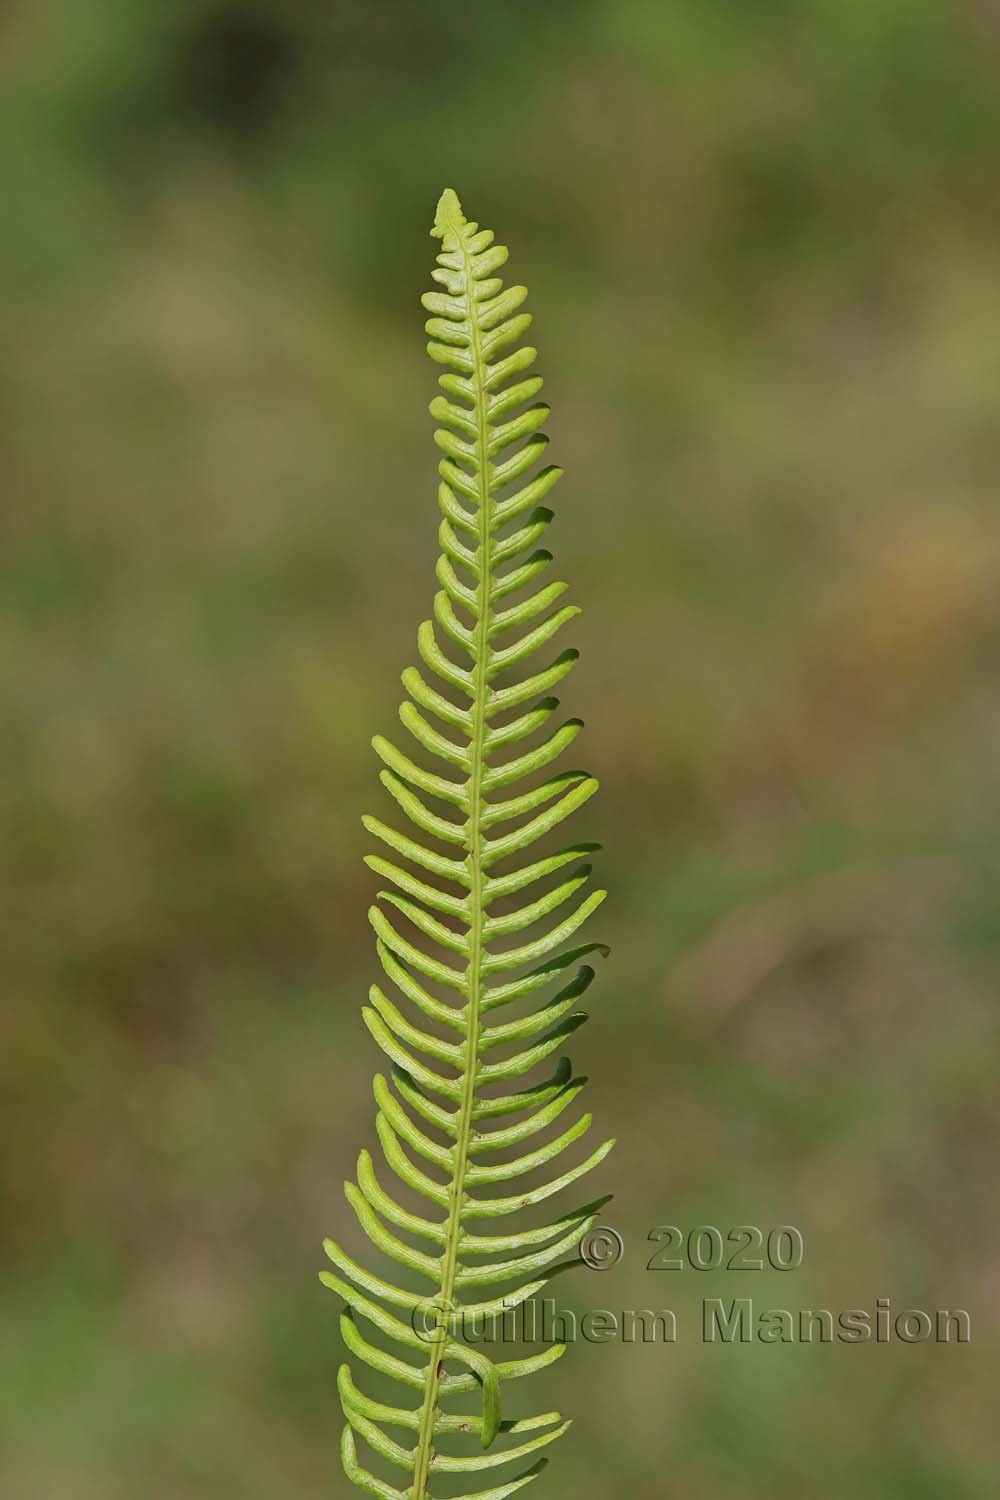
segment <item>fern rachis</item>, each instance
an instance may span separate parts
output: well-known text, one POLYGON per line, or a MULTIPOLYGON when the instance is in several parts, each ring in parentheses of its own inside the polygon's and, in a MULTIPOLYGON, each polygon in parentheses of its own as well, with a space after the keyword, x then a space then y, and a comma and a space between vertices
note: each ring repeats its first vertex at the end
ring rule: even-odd
MULTIPOLYGON (((437 686, 409 667, 399 718, 436 768, 430 771, 382 737, 374 738, 383 783, 417 832, 409 836, 372 817, 365 827, 405 863, 372 854, 366 862, 393 887, 378 896, 414 930, 409 939, 379 905, 370 911, 379 957, 391 986, 437 1030, 417 1025, 378 985, 372 987, 365 1023, 391 1063, 391 1080, 375 1077, 376 1127, 387 1165, 401 1182, 433 1206, 431 1217, 409 1211, 385 1190, 366 1151, 345 1195, 376 1248, 428 1283, 421 1295, 369 1273, 330 1239, 324 1246, 337 1271, 320 1273, 347 1305, 340 1321, 346 1346, 360 1361, 415 1394, 410 1403, 391 1407, 363 1395, 345 1364, 340 1370, 344 1466, 351 1480, 383 1500, 428 1500, 433 1476, 483 1472, 535 1453, 566 1431, 559 1413, 501 1421, 500 1388, 559 1358, 561 1345, 529 1357, 496 1362, 460 1339, 464 1318, 502 1312, 540 1291, 594 1222, 599 1203, 590 1203, 540 1227, 481 1235, 469 1224, 503 1217, 545 1200, 598 1164, 614 1144, 607 1140, 580 1163, 538 1186, 499 1196, 489 1190, 545 1167, 588 1131, 590 1115, 564 1123, 583 1086, 563 1056, 546 1078, 517 1088, 585 1018, 573 1008, 594 974, 581 960, 603 946, 593 942, 564 947, 605 896, 597 890, 567 910, 590 876, 587 843, 511 864, 591 797, 598 783, 581 772, 560 772, 531 783, 575 740, 580 721, 548 727, 559 701, 550 694, 577 657, 566 649, 539 670, 524 667, 578 611, 557 603, 564 584, 535 585, 552 555, 536 546, 552 515, 541 503, 562 471, 537 467, 547 444, 534 349, 519 342, 532 319, 521 310, 527 291, 495 277, 508 252, 465 216, 451 189, 439 201, 433 234, 443 242, 433 276, 441 289, 424 295, 430 355, 444 370, 431 412, 439 422, 441 526, 434 618, 418 631, 418 654, 437 686), (509 1021, 494 1023, 492 1013, 542 989, 579 964, 557 995, 509 1021), (409 1479, 401 1490, 361 1466, 354 1434, 409 1479), (447 1437, 476 1433, 479 1451, 450 1453, 447 1437), (453 1398, 478 1393, 478 1411, 450 1411, 453 1398), (480 1299, 474 1289, 515 1281, 518 1289, 480 1299), (554 927, 525 942, 523 933, 557 913, 554 927), (370 1342, 359 1317, 394 1347, 370 1342), (419 1320, 428 1304, 435 1310, 428 1332, 419 1320)), ((501 1500, 540 1473, 543 1458, 509 1480, 478 1493, 481 1500, 501 1500)))

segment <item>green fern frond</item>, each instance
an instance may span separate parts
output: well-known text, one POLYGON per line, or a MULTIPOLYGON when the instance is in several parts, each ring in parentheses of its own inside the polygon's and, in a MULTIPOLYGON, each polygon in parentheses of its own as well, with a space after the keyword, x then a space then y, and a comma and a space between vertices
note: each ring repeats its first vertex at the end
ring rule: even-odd
POLYGON ((541 1082, 527 1082, 586 1017, 575 1007, 594 975, 582 958, 607 949, 595 942, 569 944, 606 893, 585 894, 594 844, 579 843, 546 855, 526 853, 593 795, 598 782, 579 770, 538 777, 576 740, 579 719, 550 727, 559 702, 551 693, 578 656, 566 648, 540 666, 530 664, 578 610, 560 603, 565 584, 541 582, 552 555, 537 546, 553 514, 542 504, 562 471, 541 463, 547 447, 535 349, 521 342, 531 322, 522 285, 505 288, 498 275, 508 251, 466 217, 450 188, 440 198, 432 234, 442 242, 433 276, 439 289, 424 295, 430 356, 444 369, 432 408, 441 457, 439 591, 416 640, 423 667, 406 670, 400 719, 433 770, 379 735, 374 740, 383 784, 412 826, 408 834, 374 817, 363 821, 391 856, 370 855, 366 863, 389 884, 369 913, 389 993, 374 985, 363 1018, 392 1067, 374 1080, 377 1131, 388 1171, 431 1207, 413 1213, 380 1180, 365 1151, 345 1195, 368 1239, 424 1289, 414 1292, 369 1272, 330 1239, 324 1247, 336 1270, 320 1276, 347 1304, 341 1320, 345 1345, 357 1361, 405 1388, 397 1406, 365 1396, 346 1364, 340 1371, 344 1470, 357 1485, 384 1500, 427 1500, 434 1475, 481 1474, 531 1456, 530 1466, 508 1481, 478 1491, 478 1500, 500 1500, 534 1479, 546 1462, 532 1457, 567 1430, 559 1413, 502 1421, 501 1388, 560 1357, 562 1345, 527 1358, 494 1361, 460 1337, 470 1315, 501 1314, 539 1292, 572 1258, 604 1200, 584 1205, 538 1227, 479 1234, 475 1221, 501 1219, 544 1201, 602 1162, 614 1142, 607 1140, 574 1165, 550 1167, 590 1130, 590 1114, 566 1122, 583 1086, 564 1055, 541 1082), (358 1460, 356 1437, 406 1479, 401 1489, 372 1474, 358 1460), (562 981, 555 995, 526 1010, 515 1003, 562 981), (450 1435, 471 1434, 475 1451, 450 1452, 450 1435), (453 1399, 473 1393, 476 1411, 453 1410, 453 1399), (382 1340, 373 1344, 358 1323, 369 1325, 382 1340))

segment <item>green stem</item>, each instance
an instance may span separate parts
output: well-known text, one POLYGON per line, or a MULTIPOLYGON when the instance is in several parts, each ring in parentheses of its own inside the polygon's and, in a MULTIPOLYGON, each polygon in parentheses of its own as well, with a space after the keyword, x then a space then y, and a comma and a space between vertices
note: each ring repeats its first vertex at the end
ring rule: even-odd
MULTIPOLYGON (((444 1318, 451 1308, 457 1273, 465 1190, 465 1180, 476 1095, 483 960, 485 956, 481 816, 483 801, 482 778, 485 767, 486 704, 490 655, 489 636, 492 619, 492 564, 493 508, 489 473, 487 393, 476 302, 469 291, 474 281, 470 255, 460 231, 456 235, 465 262, 466 294, 472 345, 479 494, 479 571, 475 633, 474 699, 471 706, 472 722, 467 864, 471 879, 469 898, 469 959, 466 974, 467 1004, 466 1070, 457 1126, 454 1165, 442 1265, 440 1300, 444 1318)), ((414 1482, 410 1492, 411 1500, 426 1500, 436 1421, 444 1350, 451 1337, 446 1323, 440 1323, 431 1346, 415 1459, 414 1482)))

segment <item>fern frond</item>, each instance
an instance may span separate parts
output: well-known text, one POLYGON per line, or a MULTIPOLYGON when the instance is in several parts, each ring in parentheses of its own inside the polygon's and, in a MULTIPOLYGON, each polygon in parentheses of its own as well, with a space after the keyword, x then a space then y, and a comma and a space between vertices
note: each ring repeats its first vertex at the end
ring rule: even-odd
POLYGON ((532 1297, 569 1264, 606 1198, 539 1225, 483 1235, 469 1227, 478 1219, 506 1219, 562 1190, 604 1160, 612 1140, 567 1164, 592 1125, 590 1113, 571 1117, 584 1083, 561 1055, 547 1078, 530 1081, 586 1017, 575 1007, 595 974, 581 959, 607 949, 595 941, 566 946, 604 899, 603 890, 587 893, 595 844, 579 843, 540 856, 533 849, 593 795, 598 783, 580 770, 548 771, 581 730, 577 718, 549 728, 559 702, 551 693, 577 660, 573 649, 543 656, 578 609, 561 602, 566 584, 542 581, 553 555, 537 545, 553 514, 543 503, 563 471, 543 462, 548 444, 535 349, 521 342, 531 322, 524 286, 504 287, 498 275, 508 251, 464 215, 454 191, 444 192, 431 233, 441 241, 432 291, 424 296, 430 356, 441 366, 441 394, 430 404, 440 451, 438 594, 416 640, 422 666, 404 671, 400 719, 413 745, 374 738, 382 782, 410 830, 370 817, 363 821, 390 853, 368 855, 367 864, 387 883, 369 914, 389 992, 373 984, 363 1018, 391 1068, 374 1079, 376 1128, 388 1171, 426 1205, 420 1214, 401 1204, 364 1151, 344 1192, 360 1226, 381 1256, 410 1272, 422 1290, 413 1291, 364 1268, 331 1239, 324 1244, 335 1269, 320 1276, 347 1304, 340 1326, 350 1355, 411 1393, 392 1406, 371 1399, 344 1365, 337 1383, 346 1420, 341 1452, 348 1477, 381 1500, 428 1500, 434 1475, 477 1474, 532 1456, 531 1466, 501 1485, 472 1492, 461 1500, 500 1500, 537 1477, 546 1461, 533 1456, 567 1430, 558 1412, 510 1421, 501 1418, 501 1388, 560 1357, 562 1345, 527 1358, 495 1362, 461 1338, 468 1318, 500 1314, 532 1297), (392 1470, 403 1470, 402 1488, 369 1472, 358 1459, 358 1438, 392 1470), (452 1398, 477 1391, 477 1412, 449 1410, 452 1398), (511 1013, 517 1002, 564 980, 532 1009, 511 1013), (457 1434, 471 1438, 474 1450, 453 1453, 439 1441, 457 1434), (369 1342, 357 1321, 366 1322, 389 1347, 369 1342), (473 1290, 505 1287, 481 1300, 473 1290), (511 1018, 487 1023, 502 1008, 511 1018))

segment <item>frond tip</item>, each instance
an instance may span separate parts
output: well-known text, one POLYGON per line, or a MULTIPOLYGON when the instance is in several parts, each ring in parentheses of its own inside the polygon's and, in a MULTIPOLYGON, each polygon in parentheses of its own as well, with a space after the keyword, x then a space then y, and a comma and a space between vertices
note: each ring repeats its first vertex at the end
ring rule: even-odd
POLYGON ((565 583, 542 581, 553 554, 537 545, 553 517, 545 500, 563 471, 542 461, 548 444, 535 349, 522 341, 530 322, 524 286, 505 287, 498 275, 508 251, 465 215, 455 191, 444 190, 431 233, 442 242, 425 306, 429 354, 442 370, 431 410, 440 457, 438 593, 416 637, 421 669, 407 668, 399 719, 413 741, 406 754, 381 734, 373 739, 383 784, 408 831, 367 816, 363 824, 394 856, 370 854, 365 862, 387 883, 369 912, 386 989, 372 984, 363 1020, 391 1067, 375 1076, 376 1130, 390 1176, 381 1181, 366 1150, 344 1192, 353 1218, 384 1262, 402 1267, 419 1292, 369 1271, 330 1238, 323 1245, 335 1268, 320 1275, 345 1305, 340 1325, 349 1354, 402 1388, 392 1406, 370 1398, 343 1365, 337 1383, 347 1424, 342 1437, 343 1467, 353 1483, 384 1500, 432 1500, 437 1475, 478 1474, 532 1455, 531 1467, 462 1500, 501 1500, 537 1477, 546 1460, 535 1455, 569 1427, 556 1412, 508 1418, 502 1409, 503 1389, 560 1357, 563 1346, 497 1362, 479 1348, 482 1318, 502 1318, 567 1268, 606 1197, 529 1226, 520 1217, 603 1162, 614 1141, 586 1142, 593 1118, 576 1107, 586 1080, 575 1075, 563 1047, 586 1017, 576 1006, 595 974, 585 959, 608 948, 576 936, 606 895, 590 889, 592 842, 544 849, 550 835, 590 799, 598 783, 583 771, 550 769, 583 728, 578 718, 550 726, 560 701, 551 693, 577 660, 573 648, 544 653, 579 610, 564 602, 565 583), (361 1465, 356 1439, 389 1469, 406 1471, 403 1489, 361 1465), (425 1201, 422 1214, 397 1202, 397 1182, 425 1201), (475 1233, 481 1219, 506 1219, 500 1234, 475 1233), (451 1409, 459 1396, 474 1397, 476 1411, 451 1409), (358 1322, 370 1325, 383 1343, 369 1343, 358 1322))
POLYGON ((466 222, 458 196, 452 188, 446 188, 439 198, 436 210, 434 225, 431 231, 432 237, 443 238, 447 233, 458 234, 466 222))

